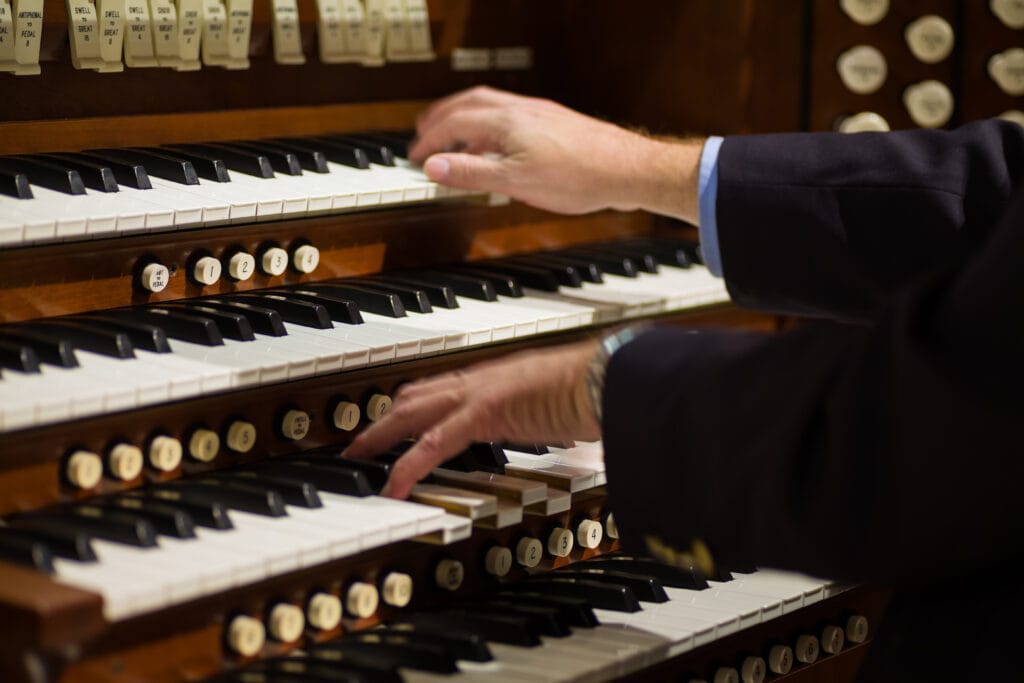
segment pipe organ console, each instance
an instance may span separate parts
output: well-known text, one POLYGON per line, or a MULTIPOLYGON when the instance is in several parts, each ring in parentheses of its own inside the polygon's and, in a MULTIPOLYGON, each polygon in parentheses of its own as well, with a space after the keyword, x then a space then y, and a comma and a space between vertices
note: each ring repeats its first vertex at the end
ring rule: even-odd
POLYGON ((607 508, 601 445, 477 444, 438 470, 402 503, 377 496, 397 451, 372 462, 351 462, 338 455, 352 435, 387 411, 395 388, 417 377, 528 347, 576 339, 630 318, 776 329, 785 321, 734 310, 723 286, 703 269, 694 231, 637 213, 559 217, 490 196, 436 186, 404 158, 416 113, 433 98, 477 82, 550 95, 583 109, 666 133, 945 126, 988 115, 1019 116, 1021 5, 1015 1, 655 2, 628 12, 616 3, 527 0, 0 0, 0 58, 4 119, 0 124, 0 472, 0 670, 4 681, 517 681, 849 679, 865 652, 885 593, 743 566, 711 576, 620 553, 613 511, 607 508))

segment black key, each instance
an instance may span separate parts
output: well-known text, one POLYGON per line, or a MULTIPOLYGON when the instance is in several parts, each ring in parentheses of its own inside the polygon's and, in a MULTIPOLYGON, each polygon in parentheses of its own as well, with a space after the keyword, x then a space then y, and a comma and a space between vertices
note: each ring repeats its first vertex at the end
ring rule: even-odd
POLYGON ((188 496, 183 492, 170 489, 144 489, 140 491, 131 491, 127 495, 159 503, 171 505, 189 514, 196 525, 219 530, 225 530, 234 528, 226 507, 222 502, 196 496, 188 496))
POLYGON ((230 182, 231 180, 226 163, 215 152, 207 152, 171 145, 151 150, 158 153, 162 151, 188 160, 193 166, 200 177, 217 182, 230 182))
POLYGON ((240 149, 217 143, 208 143, 206 144, 191 144, 175 145, 175 149, 198 154, 210 155, 221 159, 229 169, 257 177, 268 179, 274 177, 274 170, 270 161, 266 156, 246 150, 240 149))
POLYGON ((327 136, 328 139, 353 146, 364 151, 371 163, 386 166, 395 166, 394 153, 390 148, 370 140, 363 139, 356 135, 350 135, 341 134, 327 136))
POLYGON ((317 329, 333 329, 331 317, 326 308, 322 305, 275 293, 273 294, 236 294, 231 297, 230 301, 240 301, 275 310, 280 314, 284 321, 317 329))
POLYGON ((226 507, 271 517, 281 517, 287 515, 283 496, 278 491, 264 487, 205 477, 200 479, 190 479, 178 482, 155 484, 149 487, 150 491, 170 490, 182 493, 182 499, 203 502, 219 502, 226 507))
POLYGON ((323 151, 286 139, 266 139, 258 141, 258 144, 272 146, 277 149, 290 152, 295 155, 303 169, 319 173, 329 173, 329 168, 327 164, 328 159, 323 151))
POLYGON ((0 157, 0 170, 13 174, 23 174, 27 176, 30 183, 51 189, 68 195, 83 195, 87 193, 83 180, 77 171, 51 162, 39 161, 26 157, 0 157))
POLYGON ((24 372, 39 372, 39 358, 36 352, 31 346, 12 340, 0 338, 0 366, 24 372))
POLYGON ((148 520, 135 514, 111 511, 94 505, 80 504, 59 509, 53 509, 19 515, 9 520, 11 526, 24 529, 45 528, 63 528, 119 543, 140 547, 155 547, 157 544, 155 528, 148 520))
POLYGON ((98 326, 120 331, 127 335, 135 347, 158 353, 167 353, 171 351, 164 329, 154 325, 106 315, 102 312, 85 315, 77 316, 71 320, 80 320, 98 326))
POLYGON ((550 595, 525 592, 500 592, 492 594, 483 594, 480 599, 507 597, 519 604, 532 604, 556 608, 560 611, 561 616, 573 627, 592 628, 600 624, 589 602, 582 598, 554 594, 550 595))
POLYGON ((587 246, 588 248, 604 252, 611 256, 625 256, 631 258, 636 264, 639 270, 650 273, 658 273, 658 263, 656 257, 647 250, 641 247, 625 243, 611 243, 609 244, 600 244, 587 246))
POLYGON ((582 281, 598 284, 603 283, 603 272, 598 264, 583 258, 576 258, 546 253, 534 254, 514 257, 510 259, 528 264, 559 268, 570 268, 574 269, 582 281))
POLYGON ((433 309, 427 294, 423 289, 418 289, 414 287, 367 278, 346 278, 345 282, 363 288, 380 293, 387 293, 398 297, 405 309, 420 313, 431 313, 433 309))
POLYGON ((50 575, 54 572, 53 553, 48 545, 41 541, 0 526, 0 560, 7 561, 26 566, 50 575))
POLYGON ((299 460, 318 466, 359 471, 365 476, 374 492, 379 492, 385 484, 390 472, 390 467, 387 463, 383 463, 375 460, 366 460, 340 457, 326 454, 321 455, 315 454, 304 454, 299 460))
POLYGON ((519 604, 512 599, 505 600, 497 599, 492 599, 459 604, 459 609, 496 615, 510 615, 527 619, 531 628, 535 630, 542 635, 559 638, 571 635, 571 629, 569 623, 562 618, 557 608, 537 605, 527 605, 519 604))
POLYGON ((284 290, 278 291, 283 295, 322 305, 327 309, 332 320, 347 324, 362 324, 364 320, 356 302, 342 297, 335 296, 309 288, 304 285, 302 289, 284 290))
MULTIPOLYGON (((306 657, 288 657, 279 659, 260 662, 254 665, 257 671, 302 676, 302 683, 402 683, 402 679, 396 670, 372 669, 360 666, 348 661, 328 661, 306 657)), ((251 683, 262 683, 259 681, 252 681, 251 683)))
POLYGON ((165 305, 170 310, 179 310, 190 315, 195 315, 213 320, 223 337, 241 341, 252 341, 256 338, 253 329, 249 321, 244 315, 207 306, 202 306, 200 300, 187 307, 174 304, 165 305))
POLYGON ((61 557, 81 562, 94 562, 98 560, 91 543, 91 535, 78 529, 72 529, 62 525, 45 524, 42 520, 36 520, 31 529, 25 528, 3 527, 9 533, 22 535, 26 538, 37 540, 45 544, 50 550, 54 556, 61 557))
POLYGON ((129 164, 139 164, 143 166, 147 174, 165 179, 179 184, 190 185, 199 185, 199 179, 194 167, 188 160, 178 156, 173 156, 169 150, 167 154, 161 153, 156 153, 135 148, 105 149, 86 150, 86 154, 93 156, 112 163, 129 164))
MULTIPOLYGON (((478 266, 477 263, 473 265, 459 268, 460 274, 484 279, 491 283, 497 294, 512 297, 522 297, 523 295, 521 284, 515 276, 508 273, 504 273, 478 266)), ((553 286, 557 291, 557 282, 553 282, 553 286)))
POLYGON ((132 309, 118 309, 107 311, 105 315, 111 316, 135 322, 159 326, 167 336, 193 343, 211 346, 223 345, 223 337, 214 320, 171 308, 157 307, 147 307, 132 309))
POLYGON ((345 495, 364 497, 374 493, 365 474, 358 470, 333 467, 320 466, 304 461, 286 460, 288 461, 271 460, 252 464, 249 467, 253 472, 285 477, 308 482, 320 490, 345 495))
POLYGON ((114 172, 110 167, 99 162, 90 161, 68 155, 56 154, 41 154, 30 157, 37 159, 61 165, 78 172, 86 187, 105 192, 118 192, 119 188, 114 172))
POLYGON ((373 131, 369 132, 362 132, 357 135, 358 138, 381 145, 390 149, 396 158, 403 158, 407 159, 409 155, 408 151, 410 145, 411 139, 385 131, 373 131))
POLYGON ((11 344, 28 345, 33 351, 40 362, 67 368, 77 367, 78 363, 73 351, 73 345, 67 340, 51 334, 45 334, 15 327, 0 327, 0 342, 11 344))
POLYGON ((41 334, 53 334, 67 340, 76 348, 120 359, 135 358, 134 350, 128 335, 124 332, 93 324, 69 319, 49 319, 36 321, 27 324, 26 329, 37 331, 41 334))
POLYGON ((290 151, 281 149, 271 144, 263 144, 258 142, 230 141, 222 145, 242 152, 256 154, 264 156, 269 160, 274 171, 289 175, 298 176, 302 175, 302 166, 297 156, 290 151))
POLYGON ((493 442, 476 442, 471 444, 468 450, 477 464, 479 470, 495 473, 504 473, 505 469, 504 466, 509 462, 503 449, 500 445, 493 442))
POLYGON ((207 473, 204 478, 215 479, 229 483, 238 483, 265 489, 268 493, 274 491, 279 492, 286 504, 312 509, 323 507, 315 485, 298 477, 279 474, 268 471, 233 470, 229 472, 224 471, 207 473))
POLYGON ((6 169, 0 166, 0 193, 9 196, 20 199, 30 199, 34 198, 29 182, 28 176, 23 173, 6 169))
POLYGON ((536 455, 541 455, 549 453, 547 446, 536 444, 519 444, 505 443, 501 445, 503 449, 508 450, 536 455))
POLYGON ((573 562, 571 569, 581 569, 596 568, 608 570, 629 572, 657 578, 663 585, 694 590, 702 590, 708 587, 707 581, 703 575, 694 570, 690 570, 658 562, 652 559, 621 555, 608 555, 598 558, 573 562))
POLYGON ((146 518, 154 527, 158 534, 183 539, 196 538, 195 523, 191 516, 184 510, 173 505, 133 496, 116 496, 95 498, 90 503, 110 510, 127 512, 146 518))
POLYGON ((578 270, 573 265, 559 264, 552 265, 536 262, 531 263, 523 259, 512 258, 495 262, 487 262, 485 266, 509 272, 520 280, 524 285, 548 291, 557 291, 559 285, 577 288, 581 286, 583 279, 578 270), (550 289, 553 282, 554 289, 550 289))
POLYGON ((627 277, 637 277, 638 271, 637 264, 630 258, 624 256, 612 254, 599 250, 594 250, 586 248, 572 248, 559 253, 572 257, 592 260, 598 264, 604 272, 627 277))
POLYGON ((484 301, 497 301, 497 293, 493 284, 487 279, 463 273, 455 273, 439 271, 414 271, 407 276, 424 282, 449 287, 456 295, 484 301))
POLYGON ((186 309, 195 310, 197 314, 202 314, 203 309, 210 308, 241 314, 247 318, 252 328, 258 333, 270 336, 287 336, 281 315, 273 309, 248 303, 218 299, 199 299, 192 302, 185 302, 181 305, 186 309))
POLYGON ((112 159, 107 159, 83 153, 70 153, 55 155, 68 160, 79 160, 84 163, 94 164, 98 163, 111 169, 119 185, 142 190, 152 189, 152 184, 145 169, 141 164, 112 159))
POLYGON ((399 623, 411 623, 417 628, 428 632, 449 633, 471 633, 476 634, 488 641, 504 643, 524 647, 534 647, 541 644, 540 634, 531 627, 529 619, 511 615, 495 615, 455 609, 446 609, 442 611, 430 612, 418 612, 403 616, 399 623))
POLYGON ((289 138, 282 141, 305 147, 311 151, 319 151, 331 162, 359 169, 368 169, 370 165, 370 160, 364 151, 355 147, 323 138, 289 138))
POLYGON ((691 255, 691 251, 683 247, 682 243, 674 244, 670 241, 644 240, 628 241, 627 245, 640 247, 654 256, 660 265, 688 268, 694 263, 691 255))
POLYGON ((453 654, 459 660, 486 662, 493 660, 493 655, 483 638, 476 634, 466 633, 445 633, 429 632, 418 629, 413 624, 402 624, 397 626, 376 630, 375 633, 396 634, 401 634, 418 642, 432 643, 443 647, 453 654))
POLYGON ((449 309, 460 308, 457 300, 455 291, 447 285, 430 282, 425 279, 420 279, 414 276, 401 273, 377 276, 373 279, 387 285, 410 286, 425 293, 431 305, 449 309))
POLYGON ((610 584, 597 581, 545 575, 515 584, 504 585, 503 590, 510 592, 524 591, 534 593, 564 595, 585 598, 595 607, 625 612, 636 612, 642 609, 638 598, 628 587, 620 584, 610 584))
POLYGON ((668 597, 663 586, 657 578, 637 573, 592 567, 578 569, 573 565, 566 569, 560 570, 551 576, 562 576, 612 585, 620 585, 628 587, 641 601, 659 603, 668 602, 668 597))
POLYGON ((340 651, 352 655, 356 662, 368 649, 374 658, 384 655, 390 657, 393 663, 401 668, 409 668, 445 674, 458 672, 455 656, 442 645, 412 638, 398 633, 379 633, 375 631, 347 634, 339 640, 325 643, 321 647, 326 650, 340 651))
POLYGON ((303 287, 314 291, 354 301, 360 310, 396 318, 407 316, 405 308, 397 295, 383 293, 359 286, 351 286, 334 283, 316 283, 303 287))

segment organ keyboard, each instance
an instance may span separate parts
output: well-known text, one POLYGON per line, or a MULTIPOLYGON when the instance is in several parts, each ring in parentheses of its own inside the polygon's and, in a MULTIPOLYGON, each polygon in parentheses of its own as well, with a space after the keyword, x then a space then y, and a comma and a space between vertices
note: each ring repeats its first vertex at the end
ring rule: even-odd
MULTIPOLYGON (((0 615, 6 623, 0 653, 3 681, 150 681, 183 682, 416 681, 799 680, 824 675, 847 681, 862 656, 885 596, 819 579, 745 567, 722 568, 715 576, 623 554, 607 496, 601 444, 475 444, 417 486, 408 502, 378 496, 397 450, 367 463, 339 456, 351 436, 384 413, 401 383, 525 348, 576 340, 637 317, 691 325, 736 325, 774 331, 785 321, 733 310, 725 286, 704 268, 694 229, 633 212, 559 217, 493 196, 436 185, 405 159, 416 114, 433 98, 478 82, 552 95, 658 130, 732 132, 800 127, 787 66, 803 29, 787 12, 805 3, 683 3, 655 27, 643 12, 625 18, 614 4, 457 0, 421 2, 202 2, 202 50, 187 59, 139 46, 89 62, 83 36, 68 38, 65 3, 43 0, 13 15, 18 22, 46 20, 33 34, 40 64, 0 63, 24 78, 2 74, 6 120, 0 123, 0 615), (656 74, 661 64, 720 63, 699 117, 669 97, 650 103, 616 72, 620 59, 591 49, 634 32, 633 56, 656 74), (728 87, 734 71, 783 87, 766 98, 728 87), (248 52, 228 47, 223 24, 231 16, 252 35, 248 52), (360 52, 351 20, 364 9, 374 53, 360 52), (750 49, 719 62, 722 30, 750 49), (661 47, 685 45, 708 59, 666 59, 661 47), (714 29, 682 42, 671 31, 702 23, 714 29), (771 35, 773 60, 756 59, 762 35, 771 35)), ((193 20, 194 3, 134 3, 125 38, 147 32, 143 13, 154 7, 193 20)), ((116 2, 70 3, 86 21, 116 20, 116 2)))

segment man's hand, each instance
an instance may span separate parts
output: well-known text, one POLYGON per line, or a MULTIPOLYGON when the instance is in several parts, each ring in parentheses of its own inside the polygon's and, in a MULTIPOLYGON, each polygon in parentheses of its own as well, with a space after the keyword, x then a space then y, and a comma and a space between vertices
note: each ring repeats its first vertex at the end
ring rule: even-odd
POLYGON ((426 174, 437 182, 461 188, 501 193, 539 208, 567 214, 580 214, 607 208, 622 210, 643 209, 697 223, 697 175, 703 141, 667 141, 654 139, 584 115, 547 100, 524 97, 482 86, 437 101, 418 118, 417 139, 410 151, 411 161, 423 164, 426 174))
POLYGON ((416 482, 442 463, 476 441, 511 441, 523 443, 551 443, 575 440, 597 440, 600 436, 600 427, 594 415, 586 387, 587 366, 597 348, 597 343, 588 341, 541 351, 522 352, 497 361, 482 364, 404 385, 397 393, 393 406, 381 419, 357 436, 345 451, 346 457, 371 457, 407 437, 419 436, 418 441, 395 464, 383 495, 405 499, 416 482))

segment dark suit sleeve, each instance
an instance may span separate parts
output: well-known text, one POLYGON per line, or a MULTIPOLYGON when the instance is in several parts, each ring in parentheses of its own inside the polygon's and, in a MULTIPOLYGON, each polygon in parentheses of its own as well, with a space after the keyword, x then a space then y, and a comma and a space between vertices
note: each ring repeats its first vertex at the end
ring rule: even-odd
MULTIPOLYGON (((609 365, 604 398, 604 438, 612 507, 626 544, 641 550, 648 534, 681 548, 701 537, 725 565, 777 566, 838 578, 899 580, 962 574, 967 569, 992 565, 1024 550, 1024 438, 1024 194, 1018 192, 1012 202, 1000 201, 1003 217, 985 227, 981 218, 969 220, 978 245, 938 270, 934 264, 903 277, 893 268, 883 307, 870 325, 849 326, 820 322, 779 337, 724 331, 693 333, 675 328, 647 332, 615 353, 609 365)), ((770 272, 753 273, 743 281, 753 291, 768 291, 760 301, 809 300, 816 278, 830 278, 832 288, 852 301, 870 262, 879 273, 889 271, 853 246, 849 274, 795 275, 777 286, 770 272)), ((917 213, 895 208, 908 224, 888 226, 918 235, 966 228, 931 225, 943 211, 925 212, 932 191, 910 193, 917 213)), ((831 233, 837 242, 855 242, 852 225, 834 225, 809 214, 810 227, 790 226, 793 234, 831 233)), ((993 212, 968 194, 957 201, 964 216, 993 212)), ((735 150, 723 159, 723 169, 740 160, 735 150)), ((734 243, 724 244, 727 277, 734 243)), ((724 235, 741 230, 725 220, 724 235)), ((751 166, 760 163, 759 152, 745 160, 751 166)))
POLYGON ((716 213, 724 273, 734 301, 746 307, 847 319, 870 319, 877 315, 891 295, 917 277, 946 267, 983 242, 1003 211, 1014 187, 1024 176, 1024 128, 1008 122, 992 120, 969 125, 952 132, 927 130, 855 134, 798 134, 727 137, 719 155, 719 186, 716 213))

